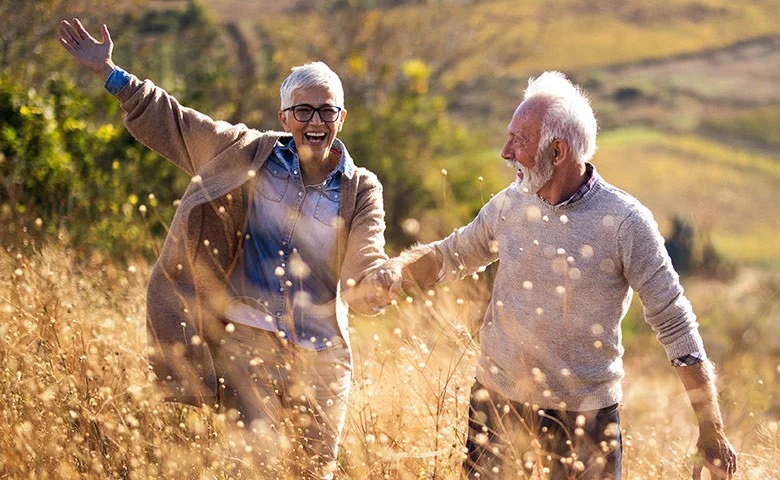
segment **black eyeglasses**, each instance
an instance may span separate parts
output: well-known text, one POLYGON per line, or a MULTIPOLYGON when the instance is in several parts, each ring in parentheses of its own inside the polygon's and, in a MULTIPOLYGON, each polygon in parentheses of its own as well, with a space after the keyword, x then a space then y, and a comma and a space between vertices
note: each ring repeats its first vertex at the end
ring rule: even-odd
POLYGON ((287 111, 292 110, 294 118, 300 122, 307 122, 311 120, 316 112, 319 114, 320 118, 323 122, 330 123, 334 122, 339 118, 339 114, 343 109, 340 107, 329 105, 324 105, 317 107, 307 104, 298 104, 284 109, 283 111, 287 111))

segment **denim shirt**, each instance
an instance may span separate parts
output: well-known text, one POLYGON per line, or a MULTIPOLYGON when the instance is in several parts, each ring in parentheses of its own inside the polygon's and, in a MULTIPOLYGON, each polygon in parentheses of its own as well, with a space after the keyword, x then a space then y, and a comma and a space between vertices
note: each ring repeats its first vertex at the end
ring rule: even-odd
POLYGON ((309 349, 322 350, 341 340, 336 317, 337 265, 336 246, 341 174, 352 178, 355 166, 343 143, 337 139, 332 148, 342 156, 339 164, 321 184, 304 185, 298 156, 293 139, 286 139, 278 143, 258 174, 249 215, 248 238, 231 278, 233 295, 227 306, 225 315, 228 320, 277 333, 295 344, 309 349))

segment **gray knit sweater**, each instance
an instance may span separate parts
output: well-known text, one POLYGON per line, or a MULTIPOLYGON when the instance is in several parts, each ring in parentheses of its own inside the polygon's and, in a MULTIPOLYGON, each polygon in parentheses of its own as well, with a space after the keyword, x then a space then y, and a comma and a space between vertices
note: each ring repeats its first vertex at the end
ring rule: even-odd
POLYGON ((621 323, 630 305, 633 290, 637 291, 644 307, 645 318, 655 331, 670 360, 704 349, 695 316, 674 271, 652 214, 633 197, 599 178, 582 199, 555 208, 534 195, 522 194, 512 187, 505 189, 488 202, 472 222, 434 245, 438 248, 443 265, 441 280, 446 281, 467 275, 496 260, 500 261, 492 296, 481 330, 481 354, 477 366, 477 380, 486 387, 516 401, 533 403, 540 407, 579 411, 599 409, 620 402, 622 395, 621 380, 624 375, 622 360, 621 323))

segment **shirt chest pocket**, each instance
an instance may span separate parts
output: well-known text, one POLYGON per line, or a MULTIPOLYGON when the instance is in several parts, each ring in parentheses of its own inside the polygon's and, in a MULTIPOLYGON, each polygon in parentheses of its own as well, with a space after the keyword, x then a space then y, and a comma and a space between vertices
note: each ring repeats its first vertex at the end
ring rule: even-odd
POLYGON ((283 199, 291 180, 291 175, 283 168, 270 162, 266 162, 261 169, 260 174, 260 183, 258 191, 265 199, 275 202, 279 202, 283 199))
POLYGON ((314 213, 314 217, 321 223, 330 227, 335 227, 337 223, 339 208, 339 191, 336 190, 332 191, 321 191, 317 192, 317 202, 314 213))

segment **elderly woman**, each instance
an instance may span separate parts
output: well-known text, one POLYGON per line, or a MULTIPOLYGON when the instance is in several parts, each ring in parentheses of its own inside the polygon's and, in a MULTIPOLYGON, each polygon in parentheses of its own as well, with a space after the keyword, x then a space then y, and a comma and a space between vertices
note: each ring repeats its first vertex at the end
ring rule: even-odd
POLYGON ((385 260, 382 188, 375 175, 354 163, 343 143, 336 138, 347 115, 340 78, 322 62, 296 67, 282 85, 279 119, 286 133, 264 132, 212 119, 185 106, 148 80, 142 81, 112 63, 112 42, 106 25, 102 26, 102 42, 92 37, 77 19, 61 22, 60 44, 80 62, 103 79, 105 88, 118 99, 126 115, 124 123, 134 137, 193 176, 177 210, 148 284, 147 317, 151 365, 170 400, 199 405, 206 404, 234 410, 254 440, 271 439, 262 464, 274 466, 277 445, 289 445, 296 457, 292 463, 304 466, 305 475, 328 479, 335 468, 339 435, 344 423, 352 371, 347 322, 347 304, 359 312, 372 313, 378 299, 361 292, 374 292, 363 279, 385 260))

